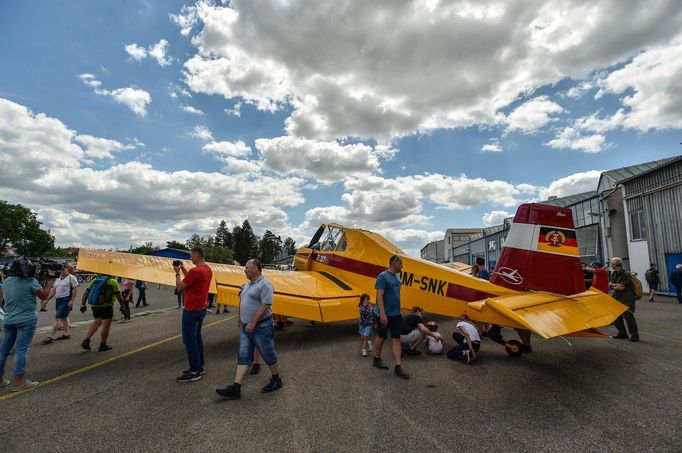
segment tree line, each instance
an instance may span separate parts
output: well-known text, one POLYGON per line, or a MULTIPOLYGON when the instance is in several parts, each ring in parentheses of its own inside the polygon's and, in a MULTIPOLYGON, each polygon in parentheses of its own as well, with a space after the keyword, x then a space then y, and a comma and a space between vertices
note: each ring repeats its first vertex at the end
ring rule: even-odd
MULTIPOLYGON (((296 242, 288 236, 283 242, 280 236, 276 236, 271 230, 266 230, 260 237, 255 234, 248 220, 244 220, 241 225, 236 225, 231 230, 223 219, 217 227, 215 234, 211 236, 201 236, 195 233, 183 243, 173 240, 166 243, 167 248, 189 250, 194 247, 202 247, 208 262, 231 264, 236 261, 240 264, 245 264, 249 259, 256 258, 263 263, 273 263, 281 252, 292 256, 296 251, 296 242)), ((145 254, 161 249, 151 242, 147 242, 140 246, 130 249, 130 253, 145 254)))
MULTIPOLYGON (((288 255, 296 254, 296 242, 288 236, 284 241, 270 230, 266 230, 260 238, 255 234, 248 220, 230 229, 223 219, 217 227, 215 235, 205 236, 194 234, 183 243, 175 240, 167 242, 166 247, 187 250, 199 246, 204 249, 207 261, 211 262, 231 264, 235 261, 241 264, 252 258, 257 258, 264 263, 272 263, 282 251, 288 255)), ((55 246, 55 238, 49 231, 41 228, 42 223, 38 221, 36 213, 20 204, 13 204, 0 200, 0 257, 13 250, 15 254, 32 257, 49 256, 70 256, 67 250, 55 246)), ((130 248, 129 253, 145 254, 160 249, 151 242, 146 242, 139 246, 130 248)))

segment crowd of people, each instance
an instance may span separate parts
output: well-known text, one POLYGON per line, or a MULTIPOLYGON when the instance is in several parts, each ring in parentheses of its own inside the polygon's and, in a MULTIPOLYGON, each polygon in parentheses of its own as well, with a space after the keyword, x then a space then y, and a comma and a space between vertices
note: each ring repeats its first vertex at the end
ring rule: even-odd
MULTIPOLYGON (((39 279, 25 271, 32 263, 22 257, 11 264, 16 270, 2 282, 0 277, 0 299, 4 313, 4 325, 0 347, 0 387, 10 386, 11 392, 33 388, 39 383, 26 378, 26 370, 30 346, 36 331, 38 298, 41 312, 48 302, 55 298, 55 320, 50 333, 41 343, 45 345, 71 338, 69 315, 79 295, 79 284, 70 265, 63 265, 56 276, 39 279), (10 351, 14 351, 11 381, 3 376, 10 351)), ((440 355, 446 348, 436 320, 425 320, 423 308, 414 305, 405 316, 400 302, 402 259, 398 254, 390 258, 388 268, 379 274, 375 282, 376 297, 373 305, 370 294, 361 294, 359 302, 359 332, 362 342, 362 357, 373 356, 372 367, 382 370, 390 369, 381 358, 384 345, 390 334, 394 375, 401 379, 410 379, 401 362, 404 356, 420 355, 422 348, 428 355, 440 355)), ((239 347, 234 382, 226 387, 215 389, 218 395, 227 399, 240 399, 242 382, 246 374, 259 374, 261 358, 271 370, 271 378, 262 389, 263 393, 275 392, 283 387, 274 338, 276 325, 272 311, 273 285, 262 273, 262 264, 254 258, 246 263, 244 270, 247 281, 239 291, 240 307, 238 319, 239 347)), ((175 380, 180 383, 199 381, 205 373, 202 327, 206 314, 211 312, 216 296, 208 293, 213 273, 205 261, 203 249, 197 247, 191 250, 192 269, 187 270, 181 261, 174 261, 175 289, 182 312, 181 332, 189 366, 175 380)), ((135 308, 147 306, 145 282, 99 275, 88 284, 81 297, 80 311, 85 313, 90 306, 93 320, 80 347, 90 351, 92 337, 100 331, 99 352, 111 350, 108 340, 115 305, 118 301, 124 322, 130 321, 134 287, 139 292, 135 308)), ((638 294, 635 276, 624 269, 622 259, 615 257, 610 260, 611 273, 597 261, 582 266, 586 289, 593 287, 609 294, 629 308, 613 322, 619 332, 612 338, 639 341, 639 334, 634 312, 638 294)), ((487 336, 494 340, 501 326, 482 324, 463 315, 458 320, 452 338, 456 344, 445 353, 448 358, 470 364, 478 358, 482 338, 487 336)), ((660 282, 660 275, 653 262, 645 275, 649 299, 652 303, 660 282)), ((473 276, 487 280, 491 277, 482 258, 477 258, 471 270, 473 276)), ((677 297, 681 304, 682 265, 677 265, 669 280, 678 287, 677 297)), ((291 324, 287 319, 278 319, 277 324, 291 324)), ((528 334, 525 352, 531 352, 528 334)))

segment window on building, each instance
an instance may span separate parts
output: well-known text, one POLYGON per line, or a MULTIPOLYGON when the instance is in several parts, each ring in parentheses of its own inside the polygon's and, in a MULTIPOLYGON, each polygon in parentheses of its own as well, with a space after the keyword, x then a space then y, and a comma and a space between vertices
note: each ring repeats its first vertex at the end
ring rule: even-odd
POLYGON ((632 236, 632 240, 647 240, 647 229, 643 211, 637 211, 630 214, 632 236))

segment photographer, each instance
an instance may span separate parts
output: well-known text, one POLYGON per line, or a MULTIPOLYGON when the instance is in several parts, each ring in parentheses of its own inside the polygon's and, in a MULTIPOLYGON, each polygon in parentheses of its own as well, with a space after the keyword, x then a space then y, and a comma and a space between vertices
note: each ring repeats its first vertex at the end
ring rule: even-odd
POLYGON ((42 286, 36 278, 36 265, 22 256, 10 265, 8 276, 3 283, 3 290, 5 301, 4 309, 6 313, 3 338, 0 347, 0 388, 11 384, 2 377, 10 350, 15 346, 15 354, 13 366, 14 378, 12 384, 11 391, 19 391, 37 386, 38 382, 29 381, 25 375, 29 349, 36 330, 37 319, 36 308, 36 297, 43 300, 48 298, 56 276, 47 271, 41 272, 39 276, 43 281, 42 286))

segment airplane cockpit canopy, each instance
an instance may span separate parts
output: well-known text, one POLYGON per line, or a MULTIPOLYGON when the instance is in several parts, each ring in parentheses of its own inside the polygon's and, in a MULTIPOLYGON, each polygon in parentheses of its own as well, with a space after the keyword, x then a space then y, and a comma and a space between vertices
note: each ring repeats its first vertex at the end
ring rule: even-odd
POLYGON ((313 249, 323 251, 345 251, 347 245, 347 241, 342 226, 331 224, 329 225, 322 225, 314 235, 309 246, 313 249))

